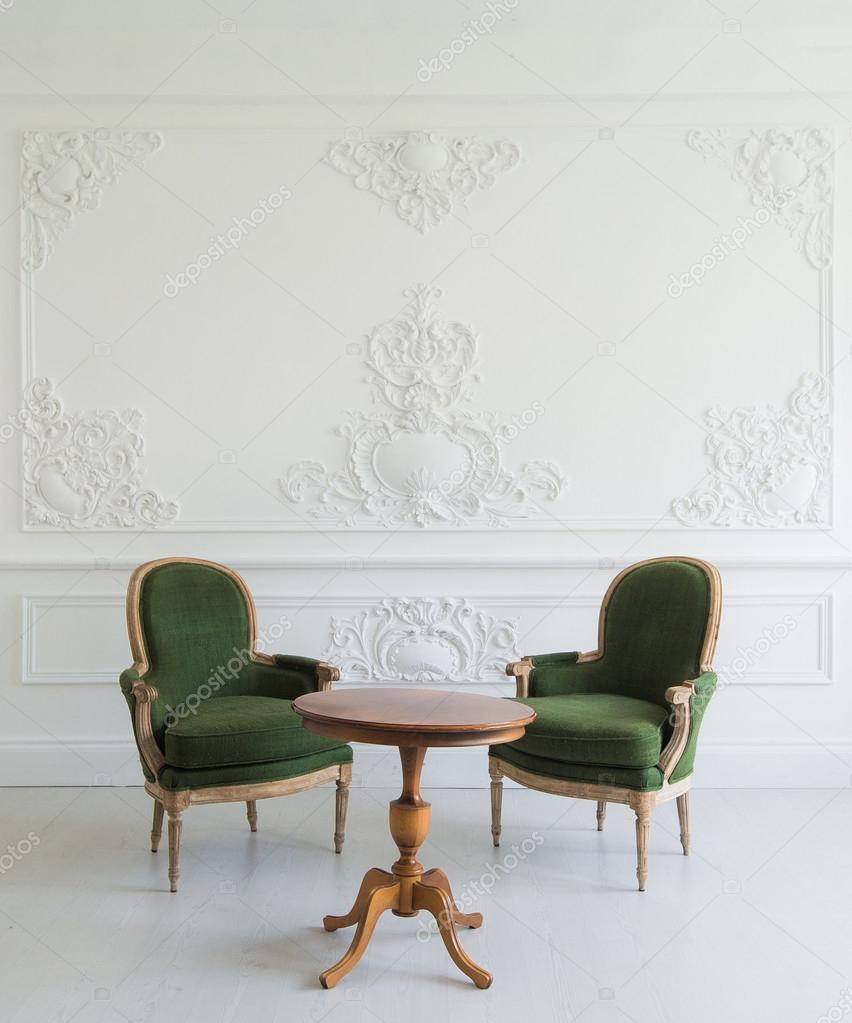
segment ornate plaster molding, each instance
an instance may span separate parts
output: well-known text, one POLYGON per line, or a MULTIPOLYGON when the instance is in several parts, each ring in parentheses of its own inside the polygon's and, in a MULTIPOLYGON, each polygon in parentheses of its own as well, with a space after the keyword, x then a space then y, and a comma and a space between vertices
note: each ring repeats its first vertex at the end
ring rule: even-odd
POLYGON ((21 153, 21 182, 23 215, 22 264, 26 271, 37 271, 45 266, 59 236, 71 226, 78 212, 99 209, 104 188, 117 180, 131 164, 141 165, 146 157, 158 151, 163 146, 163 137, 154 131, 97 130, 52 132, 37 130, 24 132, 21 153))
POLYGON ((498 177, 516 166, 521 156, 518 145, 507 138, 492 140, 475 137, 448 138, 437 132, 415 132, 407 134, 340 141, 331 146, 326 159, 332 167, 352 178, 357 189, 369 191, 393 207, 400 218, 424 234, 450 216, 456 203, 464 204, 473 191, 491 189, 498 177))
POLYGON ((498 619, 476 608, 466 599, 451 597, 434 598, 386 598, 376 605, 349 618, 331 618, 331 640, 323 657, 340 667, 345 677, 386 681, 431 682, 464 682, 504 676, 506 662, 518 656, 518 620, 498 619))
POLYGON ((705 447, 710 461, 709 480, 692 493, 673 502, 672 510, 675 517, 688 526, 715 526, 778 527, 825 523, 831 477, 832 437, 829 383, 825 377, 811 373, 802 375, 799 387, 790 395, 786 408, 712 408, 704 418, 711 431, 705 447))
POLYGON ((715 159, 727 168, 733 180, 741 182, 748 190, 752 205, 770 208, 777 223, 788 232, 797 250, 818 270, 828 269, 833 259, 833 162, 834 142, 831 130, 811 127, 798 129, 769 129, 735 137, 725 130, 694 130, 687 133, 687 145, 706 159, 715 159), (785 196, 785 189, 790 190, 791 198, 785 196))
POLYGON ((89 529, 105 529, 153 526, 175 519, 178 513, 178 503, 164 500, 156 491, 142 489, 140 463, 144 453, 144 439, 138 431, 142 417, 138 409, 67 413, 50 380, 39 377, 27 387, 24 407, 18 415, 25 440, 23 465, 26 518, 27 525, 89 529))
POLYGON ((349 412, 347 421, 336 430, 348 442, 343 468, 334 472, 318 461, 302 461, 290 467, 279 483, 288 501, 297 503, 312 495, 311 516, 348 527, 366 519, 387 527, 483 523, 494 526, 530 516, 532 490, 553 501, 564 485, 560 471, 552 463, 535 461, 512 473, 503 466, 502 447, 511 435, 493 413, 467 409, 475 373, 477 339, 470 328, 456 321, 443 321, 435 307, 441 289, 421 285, 407 291, 410 301, 396 319, 378 325, 367 338, 367 381, 374 401, 385 407, 376 413, 349 412))

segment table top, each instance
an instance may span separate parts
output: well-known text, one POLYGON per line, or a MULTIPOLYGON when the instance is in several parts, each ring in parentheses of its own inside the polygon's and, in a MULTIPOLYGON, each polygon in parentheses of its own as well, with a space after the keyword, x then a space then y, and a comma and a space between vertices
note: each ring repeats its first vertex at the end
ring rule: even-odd
POLYGON ((301 695, 293 703, 294 710, 302 716, 304 727, 324 736, 391 745, 433 746, 480 745, 513 741, 523 735, 525 727, 535 719, 535 712, 525 705, 501 698, 422 688, 401 688, 382 686, 301 695))

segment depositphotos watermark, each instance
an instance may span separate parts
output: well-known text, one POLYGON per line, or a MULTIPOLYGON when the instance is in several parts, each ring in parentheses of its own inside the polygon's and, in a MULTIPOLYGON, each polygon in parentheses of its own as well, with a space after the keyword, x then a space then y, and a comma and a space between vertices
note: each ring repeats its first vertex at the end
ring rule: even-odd
POLYGON ((4 443, 16 435, 16 433, 25 429, 27 423, 34 418, 31 410, 26 408, 22 408, 7 416, 7 421, 0 425, 0 443, 4 443))
POLYGON ((463 31, 428 62, 421 58, 417 78, 422 83, 428 82, 436 74, 449 69, 455 58, 477 42, 484 35, 490 35, 496 25, 505 15, 517 8, 518 0, 498 0, 494 2, 489 1, 479 18, 464 23, 463 31))
MULTIPOLYGON (((512 416, 511 422, 499 424, 494 430, 493 441, 489 440, 474 449, 479 461, 490 462, 497 458, 499 451, 498 445, 510 443, 546 413, 545 407, 540 400, 534 400, 522 411, 512 416)), ((438 482, 438 488, 441 494, 446 496, 470 477, 470 468, 456 468, 438 482)))
POLYGON ((26 837, 18 841, 15 845, 9 844, 6 848, 6 852, 0 856, 0 875, 4 874, 10 870, 36 847, 40 844, 40 838, 35 832, 30 831, 26 837))
POLYGON ((787 614, 773 625, 764 629, 761 635, 747 647, 739 646, 730 662, 718 670, 719 683, 724 687, 741 678, 752 668, 775 646, 780 644, 790 636, 798 625, 793 615, 787 614))
MULTIPOLYGON (((544 837, 537 831, 520 843, 511 845, 511 851, 505 855, 500 863, 488 865, 479 878, 466 884, 455 901, 455 908, 466 913, 482 895, 489 895, 502 877, 510 873, 545 841, 544 837)), ((418 928, 417 940, 423 942, 428 941, 433 934, 437 933, 440 921, 432 918, 427 923, 425 918, 418 928)))
POLYGON ((167 274, 162 293, 168 298, 173 298, 183 289, 197 283, 203 273, 230 251, 238 249, 243 240, 265 221, 269 215, 281 207, 285 201, 291 199, 293 194, 287 186, 282 186, 265 197, 258 200, 257 204, 249 213, 247 217, 232 217, 232 224, 224 234, 220 233, 211 238, 211 245, 193 261, 187 264, 183 270, 174 275, 167 274))
POLYGON ((0 13, 5 13, 11 10, 14 6, 16 0, 0 0, 0 13))
POLYGON ((671 274, 667 291, 670 297, 677 298, 694 285, 701 285, 706 275, 730 255, 742 249, 746 241, 755 231, 764 226, 796 196, 795 190, 786 185, 775 191, 750 217, 737 217, 737 226, 728 234, 721 235, 708 252, 685 272, 679 275, 671 274))
POLYGON ((852 988, 848 987, 840 991, 840 996, 837 1002, 825 1013, 817 1018, 815 1023, 837 1023, 850 1013, 852 1009, 852 988))
MULTIPOLYGON (((233 681, 252 660, 252 651, 233 647, 231 656, 225 664, 220 664, 213 669, 206 681, 202 683, 179 704, 173 707, 167 703, 165 707, 164 720, 166 727, 171 727, 179 720, 196 714, 200 705, 215 694, 229 682, 233 681)), ((263 651, 270 640, 278 640, 284 632, 292 627, 286 616, 282 616, 258 636, 257 643, 258 650, 263 651)))

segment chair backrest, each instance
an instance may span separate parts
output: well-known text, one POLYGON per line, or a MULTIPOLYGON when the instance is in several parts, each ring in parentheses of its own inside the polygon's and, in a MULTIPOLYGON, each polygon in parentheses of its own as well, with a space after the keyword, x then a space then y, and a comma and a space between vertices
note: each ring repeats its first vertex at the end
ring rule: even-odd
POLYGON ((721 580, 717 569, 707 562, 687 557, 665 557, 642 562, 627 568, 616 577, 604 598, 599 621, 599 649, 605 663, 604 672, 624 694, 663 703, 665 690, 670 686, 696 677, 711 667, 721 613, 721 580))
POLYGON ((127 594, 127 624, 134 662, 148 671, 162 701, 175 709, 206 684, 212 690, 203 689, 201 695, 239 695, 235 690, 239 675, 238 662, 245 664, 254 648, 256 630, 255 607, 245 583, 235 572, 217 563, 189 558, 167 558, 141 565, 132 575, 127 594))

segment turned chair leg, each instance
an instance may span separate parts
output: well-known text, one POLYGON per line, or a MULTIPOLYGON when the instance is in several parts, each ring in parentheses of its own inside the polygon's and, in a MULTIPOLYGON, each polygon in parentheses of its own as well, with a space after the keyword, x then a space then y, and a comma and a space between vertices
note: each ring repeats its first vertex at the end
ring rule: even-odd
POLYGON ((650 829, 651 803, 641 797, 632 805, 636 815, 637 876, 639 891, 644 891, 648 875, 648 845, 650 829))
POLYGON ((159 801, 154 799, 153 819, 151 835, 151 852, 156 853, 158 849, 162 833, 162 826, 164 814, 164 807, 159 801))
POLYGON ((179 867, 182 826, 182 810, 174 811, 170 809, 168 813, 169 864, 168 874, 171 892, 176 892, 180 871, 179 867))
POLYGON ((489 772, 491 779, 490 787, 491 791, 491 816, 492 820, 491 829, 494 847, 499 847, 502 827, 501 821, 502 815, 503 776, 498 761, 494 758, 489 757, 489 772))
POLYGON ((257 832, 257 804, 255 800, 250 800, 246 802, 247 812, 247 819, 252 833, 257 832))
POLYGON ((341 853, 345 837, 345 829, 350 785, 352 773, 352 764, 345 764, 340 766, 340 773, 336 783, 334 845, 336 853, 341 853))
POLYGON ((606 801, 597 801, 597 809, 596 813, 597 825, 597 831, 601 832, 604 828, 604 823, 606 815, 606 801))
POLYGON ((684 855, 689 855, 690 845, 689 804, 689 793, 687 792, 676 798, 680 830, 680 839, 684 855))

